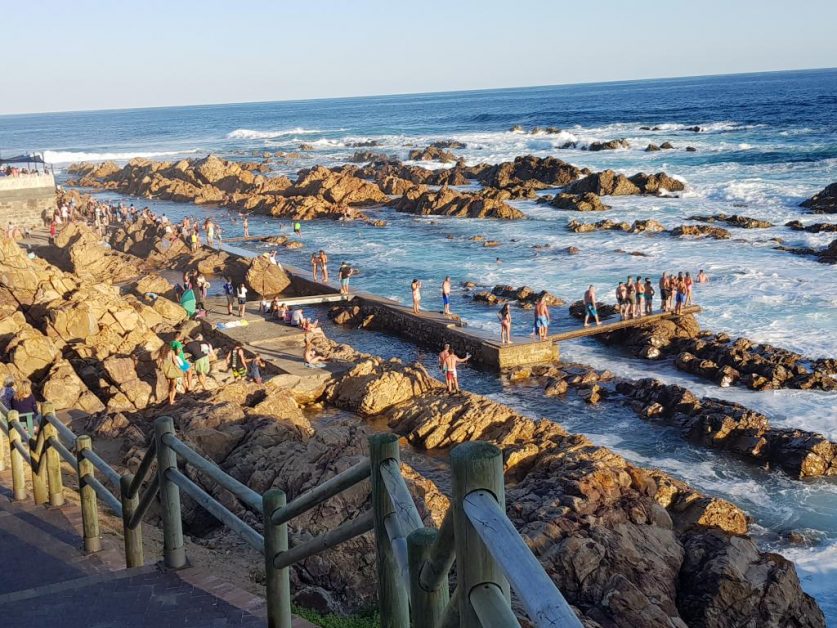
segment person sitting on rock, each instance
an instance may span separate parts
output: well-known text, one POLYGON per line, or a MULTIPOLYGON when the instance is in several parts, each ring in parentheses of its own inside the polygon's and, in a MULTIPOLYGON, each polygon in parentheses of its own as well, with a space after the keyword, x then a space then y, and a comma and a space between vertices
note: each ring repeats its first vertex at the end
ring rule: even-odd
POLYGON ((306 366, 310 367, 321 368, 327 360, 323 356, 319 355, 314 347, 312 336, 306 334, 304 342, 304 353, 303 357, 306 366))

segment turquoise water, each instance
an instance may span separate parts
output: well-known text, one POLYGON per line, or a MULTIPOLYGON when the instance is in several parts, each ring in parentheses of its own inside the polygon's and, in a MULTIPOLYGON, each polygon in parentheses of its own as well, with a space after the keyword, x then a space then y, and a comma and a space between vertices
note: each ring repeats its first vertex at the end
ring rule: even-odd
MULTIPOLYGON (((782 226, 788 220, 834 222, 834 217, 809 215, 797 204, 837 178, 837 70, 814 71, 390 97, 0 117, 0 148, 11 153, 39 149, 60 169, 75 160, 127 159, 139 155, 163 159, 214 153, 243 160, 255 153, 296 150, 302 141, 315 147, 298 160, 276 164, 275 172, 289 174, 315 163, 342 164, 356 150, 351 143, 374 140, 381 145, 370 149, 405 157, 411 147, 450 137, 467 143, 467 148, 452 150, 470 163, 507 161, 520 154, 553 155, 581 166, 631 173, 665 171, 686 181, 687 189, 679 198, 606 198, 614 208, 605 215, 615 220, 657 219, 668 228, 684 223, 690 215, 724 212, 769 220, 778 226, 762 230, 733 229, 732 241, 677 240, 666 235, 573 234, 564 227, 569 219, 598 220, 605 216, 558 211, 529 201, 514 202, 528 217, 517 222, 412 217, 381 208, 370 212, 389 221, 387 229, 316 220, 303 225, 304 250, 279 252, 283 259, 306 268, 311 249, 325 248, 337 264, 344 259, 361 269, 356 285, 407 302, 412 278, 424 281, 424 306, 440 308, 437 288, 445 274, 460 282, 527 284, 575 301, 591 282, 609 299, 614 283, 628 274, 658 277, 661 271, 708 271, 712 282, 696 288, 702 326, 796 350, 814 357, 837 356, 837 275, 833 267, 772 249, 776 237, 791 246, 825 246, 835 235, 796 233, 782 226), (631 143, 627 150, 595 152, 581 150, 587 143, 623 137, 631 143), (513 125, 562 127, 561 134, 529 134, 509 131, 513 125), (478 234, 501 242, 498 248, 484 248, 468 239, 478 234), (646 144, 674 143, 676 150, 645 153, 646 144), (562 252, 570 244, 582 251, 573 257, 562 252), (558 149, 566 141, 577 141, 579 149, 558 149)), ((659 467, 708 492, 731 499, 754 517, 754 528, 763 544, 796 560, 806 588, 818 597, 832 623, 837 623, 837 487, 833 481, 798 482, 684 442, 675 431, 645 423, 616 404, 601 408, 543 398, 537 389, 504 386, 490 374, 466 372, 465 385, 536 416, 548 416, 639 463, 659 467), (821 540, 811 547, 791 547, 782 542, 782 532, 805 527, 821 540)), ((837 395, 813 391, 755 391, 719 388, 675 370, 668 361, 646 362, 606 349, 592 339, 562 344, 563 357, 629 376, 653 376, 670 383, 683 383, 699 394, 735 400, 766 413, 775 425, 816 430, 837 439, 837 395)), ((424 356, 412 346, 381 334, 334 330, 368 351, 411 358, 424 356)), ((472 303, 463 291, 454 292, 453 307, 469 324, 498 332, 494 309, 472 303)), ((172 217, 211 214, 222 223, 227 238, 241 233, 227 211, 152 201, 151 207, 172 217)), ((250 233, 289 233, 289 222, 253 216, 250 233)), ((530 312, 514 311, 515 333, 528 334, 530 312)), ((558 326, 576 325, 563 310, 555 310, 558 326)))

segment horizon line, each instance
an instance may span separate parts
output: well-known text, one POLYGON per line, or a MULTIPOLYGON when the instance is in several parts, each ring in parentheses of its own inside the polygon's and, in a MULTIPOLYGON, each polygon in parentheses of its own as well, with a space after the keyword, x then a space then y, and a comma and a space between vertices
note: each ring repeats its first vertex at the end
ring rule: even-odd
POLYGON ((146 110, 209 107, 282 103, 304 103, 331 100, 349 100, 413 96, 426 96, 440 94, 465 94, 481 92, 580 86, 679 80, 679 79, 710 78, 729 76, 737 76, 837 70, 837 66, 802 68, 725 73, 719 73, 625 79, 532 85, 521 85, 467 89, 439 90, 346 96, 325 96, 309 98, 271 99, 249 101, 154 105, 135 107, 76 109, 6 113, 0 113, 0 118, 45 115, 140 111, 146 110))

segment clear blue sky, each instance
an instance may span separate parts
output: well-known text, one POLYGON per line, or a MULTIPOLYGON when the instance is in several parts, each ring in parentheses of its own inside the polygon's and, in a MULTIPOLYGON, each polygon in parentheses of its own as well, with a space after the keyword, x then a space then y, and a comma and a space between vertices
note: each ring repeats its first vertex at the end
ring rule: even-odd
POLYGON ((837 3, 833 0, 668 0, 541 0, 389 0, 252 0, 245 2, 213 0, 72 0, 5 1, 0 6, 0 44, 5 58, 0 69, 0 114, 13 113, 294 99, 538 85, 837 66, 837 3))

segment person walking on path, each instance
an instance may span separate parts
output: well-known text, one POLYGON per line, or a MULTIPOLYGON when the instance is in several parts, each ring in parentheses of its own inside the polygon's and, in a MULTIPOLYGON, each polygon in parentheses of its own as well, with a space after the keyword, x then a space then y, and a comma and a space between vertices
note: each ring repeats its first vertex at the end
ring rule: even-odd
POLYGON ((319 250, 319 261, 320 267, 322 274, 322 281, 327 284, 329 280, 328 269, 328 257, 324 250, 319 250))
POLYGON ((246 287, 243 283, 239 285, 237 292, 238 310, 238 317, 244 317, 245 313, 246 297, 248 291, 246 287))
POLYGON ((349 279, 354 273, 353 269, 348 263, 344 261, 339 268, 338 273, 340 281, 340 294, 349 294, 349 279))
POLYGON ((225 276, 225 281, 223 285, 224 294, 226 298, 227 310, 228 315, 231 316, 233 315, 233 307, 235 296, 235 290, 230 278, 225 276))
POLYGON ((536 329, 540 341, 546 341, 550 322, 550 314, 545 300, 542 296, 537 302, 535 307, 536 329))
POLYGON ((597 326, 601 324, 598 315, 596 305, 596 294, 594 286, 591 284, 585 292, 583 298, 585 309, 584 327, 588 327, 590 317, 593 317, 597 326))
POLYGON ((509 304, 505 303, 497 314, 501 325, 501 344, 511 344, 511 312, 509 304))
POLYGON ((442 283, 441 288, 441 292, 443 304, 443 312, 445 316, 451 316, 450 305, 450 296, 451 286, 450 277, 446 276, 442 283))
POLYGON ((466 362, 471 358, 470 354, 466 354, 465 358, 460 358, 453 352, 449 352, 445 359, 445 373, 448 392, 451 394, 460 392, 457 370, 457 365, 466 362))
POLYGON ((422 284, 420 280, 414 279, 411 284, 413 310, 413 313, 418 314, 420 311, 421 294, 421 290, 422 284))

